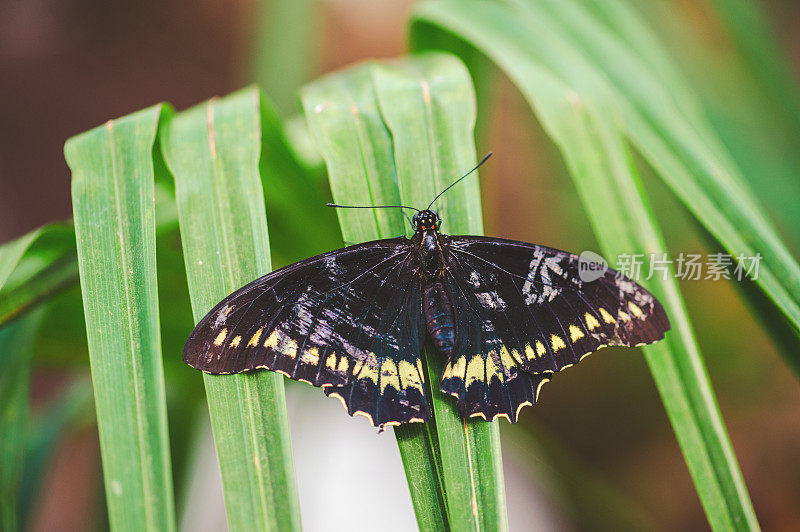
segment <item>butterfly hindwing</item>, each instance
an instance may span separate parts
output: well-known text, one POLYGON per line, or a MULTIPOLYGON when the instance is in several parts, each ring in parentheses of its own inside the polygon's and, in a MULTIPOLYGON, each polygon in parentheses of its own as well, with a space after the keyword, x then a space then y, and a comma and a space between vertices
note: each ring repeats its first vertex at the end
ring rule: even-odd
POLYGON ((377 425, 426 420, 430 414, 423 390, 421 367, 421 296, 411 250, 405 238, 369 242, 320 255, 267 274, 228 296, 202 319, 190 336, 184 349, 184 360, 191 366, 209 373, 226 374, 258 369, 269 369, 325 389, 326 393, 341 400, 350 415, 361 414, 377 425))
POLYGON ((584 283, 578 274, 579 258, 575 255, 534 244, 484 237, 459 236, 447 238, 448 290, 456 309, 457 347, 443 375, 442 390, 458 397, 459 407, 464 415, 481 415, 490 419, 497 415, 507 415, 513 422, 522 405, 535 403, 540 386, 548 380, 550 374, 575 364, 589 353, 608 345, 641 345, 660 340, 669 328, 669 322, 659 302, 641 286, 609 269, 598 279, 584 283))
POLYGON ((510 422, 516 422, 521 407, 535 403, 542 385, 551 379, 545 374, 532 374, 524 371, 521 361, 513 359, 520 356, 518 351, 507 348, 509 328, 503 328, 505 338, 501 333, 497 318, 487 313, 481 302, 481 298, 465 284, 459 266, 450 267, 445 274, 445 283, 455 311, 456 335, 456 346, 443 372, 441 384, 442 391, 456 397, 458 409, 463 417, 480 417, 487 420, 493 420, 499 416, 506 416, 510 422))

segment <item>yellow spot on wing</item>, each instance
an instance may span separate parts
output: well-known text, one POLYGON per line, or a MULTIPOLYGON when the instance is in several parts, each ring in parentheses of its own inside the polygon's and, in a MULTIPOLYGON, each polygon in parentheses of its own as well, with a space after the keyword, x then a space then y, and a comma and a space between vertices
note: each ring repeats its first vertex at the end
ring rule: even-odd
POLYGON ((467 363, 465 356, 461 356, 455 363, 452 370, 452 377, 458 377, 462 379, 462 382, 465 378, 465 375, 467 363))
POLYGON ((353 375, 357 375, 359 372, 363 364, 362 360, 357 359, 353 367, 352 372, 353 375))
MULTIPOLYGON (((509 352, 505 345, 501 345, 500 350, 500 359, 503 365, 507 369, 516 366, 515 362, 511 357, 509 352)), ((488 374, 488 367, 487 372, 488 374)))
POLYGON ((542 386, 546 383, 550 381, 550 379, 543 379, 538 385, 535 395, 535 400, 539 400, 538 399, 542 386))
POLYGON ((472 382, 477 381, 483 382, 485 379, 484 360, 482 355, 479 354, 474 356, 469 362, 467 366, 466 372, 465 387, 468 388, 472 382))
POLYGON ((525 353, 528 360, 532 360, 536 358, 536 355, 534 349, 532 348, 530 344, 526 344, 525 349, 525 353))
POLYGON ((279 340, 279 332, 277 328, 271 332, 270 336, 266 339, 264 343, 264 347, 275 349, 277 347, 279 340))
POLYGON ((552 335, 551 338, 551 346, 554 352, 558 351, 558 350, 566 347, 566 345, 564 341, 560 336, 556 335, 552 335))
POLYGON ((285 342, 278 348, 281 348, 280 352, 284 355, 293 359, 296 357, 297 351, 297 343, 293 340, 289 338, 285 338, 285 342))
POLYGON ((238 347, 241 341, 241 336, 237 335, 232 341, 231 340, 230 347, 238 347))
POLYGON ((570 325, 569 328, 570 336, 571 340, 573 343, 582 338, 586 335, 580 330, 580 328, 574 325, 570 325))
POLYGON ((491 381, 492 377, 497 377, 501 383, 504 381, 503 375, 496 364, 492 356, 491 355, 486 358, 485 364, 486 370, 486 376, 487 382, 491 381))
POLYGON ((424 373, 421 361, 421 359, 417 357, 416 364, 420 378, 421 383, 425 383, 424 373))
POLYGON ((217 336, 213 343, 214 343, 215 346, 221 346, 224 342, 228 332, 227 328, 224 328, 217 336))
POLYGON ((258 329, 256 333, 254 334, 250 340, 247 345, 247 347, 252 347, 257 346, 263 331, 263 326, 262 328, 258 329))
POLYGON ((380 377, 380 384, 381 394, 383 394, 386 387, 390 385, 398 391, 400 391, 400 384, 398 371, 394 362, 390 359, 386 359, 381 366, 380 377))
POLYGON ((313 348, 306 349, 301 357, 301 362, 312 365, 316 366, 319 362, 319 355, 317 347, 311 347, 313 348))
POLYGON ((637 318, 641 318, 644 314, 640 307, 635 304, 636 303, 630 302, 629 301, 628 306, 628 307, 631 311, 637 318))
POLYGON ((449 360, 445 366, 442 376, 442 380, 444 380, 448 379, 452 377, 452 369, 453 369, 449 360))
POLYGON ((536 353, 538 357, 542 357, 546 354, 546 350, 545 346, 542 341, 537 341, 536 344, 536 353))
POLYGON ((630 321, 631 318, 630 317, 627 313, 621 310, 618 313, 619 318, 624 321, 630 321))
POLYGON ((339 373, 346 373, 348 370, 348 366, 349 364, 347 359, 346 356, 342 356, 339 361, 339 362, 337 370, 339 373))
POLYGON ((616 321, 606 309, 601 307, 599 310, 601 316, 605 322, 605 323, 612 324, 616 321))
POLYGON ((327 358, 325 363, 326 367, 332 370, 335 370, 336 366, 336 357, 335 353, 331 353, 327 358))
POLYGON ((295 358, 297 354, 297 343, 292 339, 276 328, 264 342, 264 347, 270 348, 283 355, 291 358, 295 358))
POLYGON ((518 365, 521 366, 523 365, 523 360, 521 356, 520 352, 515 349, 511 349, 511 355, 518 365))
POLYGON ((585 319, 587 326, 587 330, 591 331, 600 326, 600 325, 599 321, 590 313, 588 311, 585 315, 585 319))
POLYGON ((413 364, 405 360, 401 360, 398 364, 398 371, 402 388, 407 388, 412 387, 418 389, 422 394, 423 392, 422 382, 418 371, 413 364))

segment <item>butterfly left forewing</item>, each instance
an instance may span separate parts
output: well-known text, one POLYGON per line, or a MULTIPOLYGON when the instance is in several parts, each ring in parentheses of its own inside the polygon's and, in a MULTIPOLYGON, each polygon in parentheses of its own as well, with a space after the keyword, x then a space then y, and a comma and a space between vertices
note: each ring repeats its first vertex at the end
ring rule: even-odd
POLYGON ((458 347, 444 373, 442 389, 458 397, 460 407, 469 414, 506 415, 513 421, 521 405, 535 402, 540 387, 550 374, 575 364, 588 354, 607 345, 640 345, 660 340, 669 328, 669 322, 659 302, 642 287, 610 270, 595 281, 583 282, 578 275, 578 257, 562 251, 526 243, 485 237, 448 237, 446 249, 448 290, 455 303, 458 347))
POLYGON ((235 373, 258 369, 277 371, 293 379, 323 387, 328 395, 339 398, 351 415, 363 415, 376 425, 427 420, 429 411, 422 387, 420 335, 421 327, 419 284, 414 273, 412 256, 407 241, 401 238, 366 243, 317 256, 273 272, 238 290, 223 300, 199 322, 184 348, 184 359, 189 365, 209 373, 235 373))

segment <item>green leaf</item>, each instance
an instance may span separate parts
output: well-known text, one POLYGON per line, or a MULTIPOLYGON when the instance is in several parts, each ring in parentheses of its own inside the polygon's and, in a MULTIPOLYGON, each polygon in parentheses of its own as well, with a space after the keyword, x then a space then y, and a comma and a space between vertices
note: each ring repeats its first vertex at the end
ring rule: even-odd
POLYGON ((39 228, 15 240, 0 246, 0 326, 27 310, 38 302, 51 297, 63 288, 77 281, 78 273, 74 233, 71 224, 51 224, 39 228))
MULTIPOLYGON (((403 204, 424 207, 440 191, 475 164, 474 138, 475 102, 469 75, 461 63, 448 55, 428 54, 389 63, 369 63, 327 76, 305 87, 302 95, 306 116, 328 167, 334 199, 343 204, 403 204)), ((437 386, 442 364, 434 350, 426 349, 428 395, 434 414, 432 422, 395 427, 395 433, 404 463, 419 527, 423 530, 452 530, 505 529, 507 525, 497 422, 465 421, 458 416, 451 398, 445 398, 437 386)), ((408 228, 399 209, 338 210, 345 242, 358 242, 404 234, 408 228)), ((451 190, 438 205, 446 231, 481 233, 479 189, 476 177, 451 190)))
MULTIPOLYGON (((478 1, 469 3, 481 11, 491 11, 499 24, 506 24, 500 17, 506 17, 510 26, 505 26, 495 45, 512 45, 528 64, 534 62, 565 81, 574 91, 604 103, 612 99, 620 111, 628 138, 710 233, 734 256, 762 256, 757 283, 796 328, 800 330, 800 267, 788 251, 724 149, 709 127, 681 109, 643 63, 605 32, 573 2, 515 2, 515 7, 505 8, 478 1)), ((531 68, 512 64, 509 56, 496 56, 496 62, 513 77, 513 72, 531 68)), ((422 13, 445 9, 448 2, 423 4, 422 13)), ((473 22, 468 22, 459 30, 468 38, 477 30, 473 22)), ((800 372, 800 356, 795 352, 789 362, 800 372)))
MULTIPOLYGON (((674 273, 671 269, 666 279, 659 279, 658 274, 649 282, 649 288, 668 309, 673 331, 660 343, 642 348, 712 526, 718 530, 730 529, 745 530, 758 528, 755 515, 707 376, 684 304, 675 281, 674 273)), ((608 256, 618 256, 624 253, 654 253, 660 257, 666 248, 648 205, 646 196, 619 133, 613 129, 613 118, 586 102, 581 102, 580 108, 570 116, 564 108, 558 118, 562 123, 558 127, 566 126, 556 140, 564 154, 602 247, 608 256)))
POLYGON ((254 4, 255 15, 252 20, 251 72, 250 81, 257 83, 272 99, 282 114, 287 115, 295 112, 297 103, 297 91, 301 85, 309 80, 315 68, 315 54, 320 48, 315 45, 315 35, 319 35, 318 18, 320 11, 317 3, 312 0, 275 1, 258 0, 254 4))
POLYGON ((721 16, 735 45, 747 64, 751 73, 765 90, 771 105, 780 111, 779 115, 792 129, 794 140, 800 139, 800 98, 798 90, 800 86, 799 80, 783 47, 774 34, 766 17, 758 3, 751 0, 707 0, 707 3, 713 5, 721 16))
MULTIPOLYGON (((22 502, 19 498, 21 475, 29 425, 29 399, 31 356, 34 340, 41 318, 42 312, 34 312, 0 329, 0 360, 3 370, 0 374, 0 454, 0 529, 9 531, 21 529, 18 508, 22 502)), ((0 265, 7 264, 11 254, 8 248, 0 250, 0 265)))
MULTIPOLYGON (((272 146, 262 145, 262 97, 257 89, 246 89, 222 99, 210 101, 176 115, 162 128, 162 146, 167 164, 174 177, 182 242, 194 317, 197 322, 220 300, 236 289, 270 270, 270 254, 259 165, 262 149, 269 150, 272 146)), ((232 530, 295 530, 300 528, 300 516, 292 462, 285 402, 283 377, 273 372, 257 372, 229 376, 203 375, 223 482, 228 521, 232 530)))
MULTIPOLYGON (((0 245, 0 310, 0 327, 12 319, 27 311, 40 302, 54 298, 64 289, 72 286, 78 282, 78 268, 74 226, 71 222, 46 224, 13 241, 0 245)), ((177 215, 175 211, 174 195, 161 184, 156 182, 155 192, 156 212, 156 233, 160 234, 173 229, 177 224, 177 215)), ((64 334, 73 334, 70 329, 64 334)))
MULTIPOLYGON (((393 156, 392 138, 382 119, 372 84, 372 64, 367 64, 339 73, 328 75, 306 86, 301 93, 310 130, 315 133, 319 149, 327 164, 334 201, 346 204, 398 204, 400 198, 393 156)), ((433 447, 438 443, 429 424, 395 427, 395 433, 406 470, 417 520, 421 530, 441 530, 446 522, 446 510, 439 478, 441 465, 437 463, 439 456, 433 447)), ((339 210, 338 214, 344 240, 351 244, 405 233, 403 215, 396 209, 358 210, 339 210)))
POLYGON ((320 167, 312 168, 302 162, 290 145, 283 123, 279 122, 273 109, 266 100, 261 102, 261 134, 263 150, 259 166, 265 199, 269 207, 267 215, 268 225, 271 229, 270 246, 273 256, 273 262, 283 264, 291 263, 341 245, 341 239, 336 223, 335 213, 330 209, 310 209, 309 207, 323 205, 331 199, 320 167), (303 223, 297 223, 299 213, 303 213, 303 223))
MULTIPOLYGON (((799 219, 800 205, 795 199, 800 192, 800 183, 793 177, 800 172, 800 161, 796 147, 798 138, 785 123, 785 107, 782 102, 770 102, 753 85, 753 76, 713 57, 701 42, 692 42, 688 23, 678 24, 682 35, 675 37, 691 49, 692 58, 704 58, 703 76, 690 87, 676 64, 667 56, 666 45, 661 43, 632 7, 623 0, 594 0, 586 5, 592 9, 592 16, 576 8, 574 3, 566 2, 554 10, 561 20, 562 27, 571 27, 576 18, 589 27, 579 30, 583 33, 596 34, 596 38, 586 42, 583 48, 594 47, 595 40, 601 39, 608 43, 601 68, 620 62, 646 85, 645 92, 665 91, 660 99, 672 97, 677 107, 712 148, 731 158, 733 171, 755 188, 749 194, 759 194, 759 199, 769 206, 772 217, 791 236, 797 236, 800 225, 786 223, 799 219), (708 85, 703 101, 708 111, 704 114, 697 93, 702 91, 698 83, 708 85), (719 143, 724 141, 727 151, 719 143), (665 86, 656 87, 659 81, 665 86), (716 69, 710 74, 709 67, 716 69)), ((778 343, 787 362, 800 374, 800 358, 797 351, 798 330, 782 317, 764 292, 751 283, 736 283, 770 337, 778 343)), ((724 247, 706 233, 702 233, 712 248, 724 247)), ((615 77, 623 78, 628 75, 615 71, 615 77)), ((667 16, 680 17, 679 9, 667 16)), ((772 60, 779 63, 781 56, 776 54, 772 60)), ((785 99, 792 99, 788 92, 785 99)))
POLYGON ((65 147, 67 161, 72 171, 72 193, 79 266, 110 525, 114 530, 175 530, 175 522, 164 385, 161 354, 156 282, 153 148, 162 111, 162 106, 155 106, 106 124, 68 140, 65 147))
MULTIPOLYGON (((633 7, 623 0, 593 1, 593 8, 615 34, 627 42, 632 31, 643 36, 633 47, 656 75, 663 70, 663 62, 654 62, 653 55, 642 51, 656 48, 662 56, 668 52, 680 62, 668 67, 669 76, 661 75, 663 79, 683 76, 677 67, 691 77, 692 89, 702 100, 705 115, 744 177, 750 184, 762 203, 769 206, 770 215, 781 231, 794 241, 786 242, 795 249, 800 235, 800 203, 794 199, 800 195, 800 181, 794 178, 800 173, 800 122, 790 108, 800 109, 800 94, 783 53, 779 51, 765 23, 765 16, 754 1, 718 0, 709 3, 718 4, 722 20, 712 22, 723 29, 727 21, 734 46, 740 50, 740 54, 708 43, 702 30, 690 22, 694 15, 692 9, 673 9, 659 3, 638 3, 633 7), (635 14, 637 9, 650 19, 649 27, 635 14), (660 40, 654 33, 659 30, 664 34, 660 40), (783 79, 764 79, 786 74, 783 79)), ((757 310, 753 313, 760 317, 765 325, 782 321, 773 311, 766 316, 757 310)), ((678 106, 685 110, 683 101, 678 106)))
POLYGON ((532 479, 548 501, 552 501, 578 530, 611 531, 617 532, 650 530, 659 531, 658 522, 635 499, 617 488, 609 477, 599 471, 588 461, 571 453, 563 441, 555 437, 539 424, 535 425, 516 425, 502 434, 503 445, 513 467, 518 467, 532 479))
MULTIPOLYGON (((402 204, 424 207, 440 192, 475 165, 476 159, 473 135, 476 114, 475 99, 469 74, 461 63, 451 56, 425 54, 415 60, 393 65, 378 65, 372 75, 383 118, 392 134, 395 160, 402 204)), ((454 399, 440 394, 438 387, 444 362, 434 349, 427 348, 426 359, 440 450, 445 491, 449 510, 449 524, 455 530, 494 530, 507 528, 504 487, 499 437, 499 422, 486 422, 476 419, 462 420, 456 409, 454 399), (469 473, 469 483, 464 483, 464 473, 469 473)), ((481 210, 478 180, 476 176, 451 189, 435 203, 443 219, 442 232, 452 234, 482 234, 481 210)))
MULTIPOLYGON (((765 211, 756 201, 753 193, 709 125, 699 117, 687 112, 670 98, 670 93, 660 84, 647 63, 635 57, 573 0, 556 3, 549 0, 535 5, 527 4, 521 10, 529 24, 545 24, 577 44, 582 65, 592 78, 601 76, 594 68, 600 68, 609 78, 623 117, 628 138, 709 232, 734 256, 754 256, 759 252, 763 257, 756 283, 793 324, 800 331, 800 267, 784 245, 765 211)), ((562 72, 565 78, 575 85, 582 76, 558 67, 556 60, 547 63, 550 67, 562 72)), ((800 356, 795 351, 789 363, 800 373, 800 356)))
MULTIPOLYGON (((625 107, 617 96, 568 41, 553 33, 543 13, 539 19, 526 11, 529 7, 508 8, 480 1, 458 2, 445 1, 420 4, 413 36, 417 46, 424 47, 429 34, 445 30, 483 51, 511 78, 528 100, 547 132, 560 148, 604 250, 609 255, 664 252, 663 241, 625 145, 618 107, 625 107)), ((649 286, 668 310, 673 329, 662 342, 645 348, 645 355, 689 467, 708 518, 714 529, 753 529, 758 525, 705 371, 674 277, 664 280, 655 279, 649 286)), ((660 138, 653 135, 647 139, 652 145, 661 144, 660 138)), ((686 174, 685 181, 696 187, 691 175, 686 174)), ((450 45, 457 50, 465 44, 455 41, 450 45)), ((438 45, 442 44, 440 35, 431 35, 438 45)), ((748 201, 747 206, 755 216, 759 214, 748 201)), ((676 155, 666 152, 670 159, 681 162, 676 155)), ((710 196, 696 192, 706 202, 710 196)))

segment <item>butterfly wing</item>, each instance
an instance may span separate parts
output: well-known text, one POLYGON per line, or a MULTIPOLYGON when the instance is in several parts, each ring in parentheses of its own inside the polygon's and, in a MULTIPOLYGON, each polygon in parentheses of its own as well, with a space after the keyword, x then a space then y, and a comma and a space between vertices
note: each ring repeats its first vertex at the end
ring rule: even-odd
POLYGON ((448 238, 446 279, 448 292, 458 310, 456 317, 457 346, 443 374, 442 390, 457 397, 462 414, 492 418, 504 414, 513 422, 522 406, 535 403, 539 390, 552 374, 576 363, 592 352, 609 345, 637 346, 661 340, 670 326, 662 305, 638 284, 610 269, 595 281, 583 282, 578 274, 579 259, 576 255, 534 244, 486 237, 459 236, 448 238))
POLYGON ((277 371, 293 379, 324 388, 326 394, 339 398, 350 415, 362 414, 377 426, 427 420, 430 414, 423 390, 421 364, 421 298, 414 257, 407 239, 402 237, 365 243, 320 255, 269 273, 229 295, 202 319, 191 334, 184 348, 184 360, 191 366, 208 373, 225 374, 261 369, 277 371))

